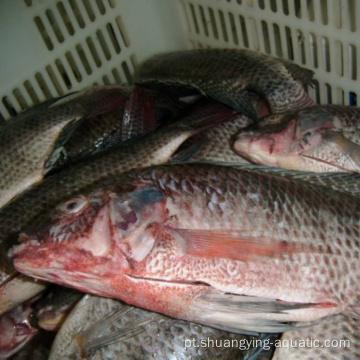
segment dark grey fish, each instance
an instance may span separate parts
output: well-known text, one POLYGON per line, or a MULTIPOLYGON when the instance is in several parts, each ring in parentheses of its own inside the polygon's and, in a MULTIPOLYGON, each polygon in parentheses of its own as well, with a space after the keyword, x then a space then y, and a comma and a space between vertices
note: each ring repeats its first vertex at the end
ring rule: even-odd
MULTIPOLYGON (((118 145, 122 142, 135 138, 143 136, 153 131, 162 124, 164 116, 170 121, 186 104, 180 102, 170 96, 157 92, 134 86, 118 86, 117 89, 122 89, 124 98, 123 103, 110 111, 100 115, 91 117, 82 122, 75 130, 70 138, 63 147, 60 157, 53 166, 53 172, 69 164, 91 155, 107 150, 118 145)), ((112 87, 101 87, 105 89, 112 87)))
POLYGON ((31 185, 41 180, 60 154, 61 148, 80 121, 91 114, 92 116, 106 112, 117 106, 122 101, 120 92, 115 88, 104 91, 96 92, 51 108, 42 108, 38 111, 25 114, 13 119, 0 127, 0 207, 3 206, 15 196, 31 185))
POLYGON ((272 113, 280 113, 305 107, 315 104, 304 90, 304 84, 311 84, 313 72, 288 61, 280 59, 276 59, 260 53, 248 50, 228 49, 200 49, 198 50, 182 51, 155 55, 144 63, 139 71, 137 83, 145 85, 168 84, 195 88, 203 94, 232 107, 255 121, 259 119, 249 97, 249 91, 262 97, 267 101, 272 113))
POLYGON ((123 119, 124 109, 129 99, 134 88, 133 86, 103 86, 90 88, 72 95, 63 99, 59 100, 61 104, 64 102, 74 101, 88 95, 94 91, 109 91, 109 89, 117 89, 119 92, 119 105, 106 112, 99 114, 90 114, 73 132, 67 141, 63 146, 59 157, 52 167, 52 171, 58 170, 68 164, 90 155, 103 149, 106 150, 106 143, 121 130, 123 119))
POLYGON ((85 357, 90 357, 94 359, 170 359, 242 359, 242 353, 239 349, 241 343, 250 337, 239 335, 192 323, 170 318, 162 315, 131 307, 116 300, 86 295, 75 307, 60 330, 54 342, 49 359, 79 359, 85 357))

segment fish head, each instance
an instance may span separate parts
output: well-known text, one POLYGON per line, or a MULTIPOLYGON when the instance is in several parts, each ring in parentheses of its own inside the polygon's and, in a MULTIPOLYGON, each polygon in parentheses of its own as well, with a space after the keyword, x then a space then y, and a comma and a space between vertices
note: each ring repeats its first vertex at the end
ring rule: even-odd
MULTIPOLYGON (((161 191, 142 182, 121 185, 111 188, 104 188, 87 195, 79 195, 59 205, 53 213, 49 222, 34 234, 22 234, 19 240, 21 244, 13 248, 10 252, 15 268, 19 271, 31 276, 64 285, 65 284, 86 291, 91 287, 100 289, 107 279, 121 276, 132 272, 137 262, 141 262, 151 251, 154 244, 163 219, 164 200, 161 191)), ((105 294, 99 289, 98 294, 105 294)))
POLYGON ((294 170, 323 172, 332 171, 353 171, 356 167, 355 160, 348 161, 349 154, 357 152, 356 145, 348 141, 339 133, 335 134, 333 130, 336 123, 336 118, 318 111, 309 114, 309 110, 298 112, 291 116, 272 116, 268 118, 260 128, 255 131, 240 133, 236 139, 234 145, 234 151, 255 163, 265 165, 294 170), (338 159, 342 159, 340 164, 338 159))
POLYGON ((261 126, 259 129, 242 132, 236 137, 233 147, 235 152, 249 160, 255 163, 265 165, 279 167, 284 167, 284 160, 289 161, 293 151, 293 143, 297 135, 297 128, 298 128, 296 119, 291 119, 285 123, 282 120, 284 116, 272 116, 267 120, 266 125, 261 126))

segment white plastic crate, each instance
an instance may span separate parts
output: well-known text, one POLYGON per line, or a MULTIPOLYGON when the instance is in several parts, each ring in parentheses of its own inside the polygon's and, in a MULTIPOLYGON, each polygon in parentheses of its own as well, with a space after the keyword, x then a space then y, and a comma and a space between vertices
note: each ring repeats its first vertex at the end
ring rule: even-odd
POLYGON ((130 81, 138 63, 156 53, 175 50, 204 47, 235 47, 256 50, 273 56, 286 58, 315 71, 316 87, 308 91, 318 103, 355 104, 360 94, 359 72, 360 68, 360 1, 356 0, 2 0, 0 4, 1 44, 0 82, 1 86, 0 117, 7 119, 38 102, 95 84, 110 84, 130 81))

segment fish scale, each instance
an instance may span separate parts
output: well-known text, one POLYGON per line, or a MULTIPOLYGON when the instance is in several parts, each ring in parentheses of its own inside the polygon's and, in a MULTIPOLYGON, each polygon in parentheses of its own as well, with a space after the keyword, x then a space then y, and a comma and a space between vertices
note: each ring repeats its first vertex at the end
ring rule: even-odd
POLYGON ((221 331, 189 322, 173 319, 157 314, 153 314, 140 309, 130 307, 116 300, 86 295, 78 304, 66 321, 56 337, 50 356, 50 360, 69 358, 75 358, 80 351, 86 352, 94 340, 100 344, 101 348, 91 352, 91 359, 170 359, 222 359, 243 359, 243 353, 234 346, 221 346, 224 340, 240 344, 246 337, 221 331), (134 336, 121 340, 120 334, 118 341, 111 343, 105 335, 122 331, 129 331, 132 324, 140 319, 148 319, 154 319, 143 325, 138 327, 138 333, 134 336), (210 338, 210 344, 216 340, 219 346, 200 346, 202 340, 205 344, 210 338), (100 323, 106 324, 106 331, 101 331, 100 323), (77 342, 75 338, 80 335, 84 342, 77 342), (185 346, 194 340, 196 346, 185 346), (125 310, 120 318, 117 313, 125 310))
POLYGON ((358 314, 360 261, 358 257, 359 249, 360 200, 351 196, 309 184, 258 172, 218 166, 196 164, 155 167, 125 175, 115 183, 86 196, 85 209, 73 214, 58 212, 52 221, 29 242, 24 242, 12 251, 15 266, 20 272, 43 279, 84 289, 94 293, 119 298, 131 304, 176 317, 234 331, 285 331, 288 321, 308 321, 336 313, 349 313, 358 314), (70 228, 85 218, 94 225, 80 241, 70 228), (47 231, 61 222, 68 231, 67 241, 57 243, 57 235, 47 231), (77 275, 78 271, 92 277, 85 283, 77 275), (94 213, 92 203, 102 206, 99 212, 94 213), (124 227, 119 219, 133 219, 124 227), (103 245, 99 254, 99 236, 103 245), (99 235, 98 228, 108 229, 99 235), (84 247, 89 255, 83 259, 84 247), (36 254, 41 250, 41 263, 36 254), (119 206, 126 200, 126 207, 119 206))
POLYGON ((312 328, 302 328, 294 330, 284 334, 281 339, 282 345, 277 348, 273 356, 273 360, 310 360, 317 359, 321 360, 338 359, 349 359, 347 360, 357 359, 360 351, 359 324, 358 320, 346 317, 342 315, 335 315, 310 324, 312 328))
MULTIPOLYGON (((16 234, 24 228, 33 229, 46 219, 54 206, 67 198, 88 190, 100 183, 106 181, 110 178, 118 176, 122 173, 140 167, 144 167, 166 162, 186 139, 204 129, 215 125, 220 122, 230 120, 237 116, 233 110, 223 105, 213 103, 196 110, 181 121, 167 126, 158 131, 143 138, 122 144, 105 152, 97 154, 71 165, 59 172, 50 176, 15 199, 0 210, 0 241, 3 251, 0 252, 0 269, 5 273, 3 281, 13 275, 15 271, 7 266, 8 260, 6 254, 7 250, 16 240, 16 234)), ((10 297, 1 287, 0 296, 0 313, 7 310, 15 300, 15 296, 10 297)), ((25 296, 26 292, 18 291, 25 296)), ((66 239, 65 233, 62 239, 66 239)))
POLYGON ((330 171, 343 172, 360 172, 359 156, 360 158, 360 108, 340 105, 320 105, 307 108, 301 110, 280 115, 272 115, 264 118, 257 129, 240 132, 234 141, 233 147, 235 152, 254 163, 296 170, 324 172, 330 171))
POLYGON ((182 51, 156 55, 144 62, 139 71, 137 82, 144 85, 149 84, 163 84, 182 85, 196 88, 202 93, 228 105, 256 121, 258 117, 250 99, 249 90, 265 98, 269 104, 272 113, 280 113, 293 109, 297 109, 314 104, 303 88, 303 83, 311 83, 313 72, 289 62, 273 58, 254 51, 233 49, 196 49, 198 50, 182 51))
POLYGON ((111 88, 107 89, 92 90, 88 95, 51 108, 41 108, 37 111, 31 111, 20 115, 0 127, 0 208, 8 202, 15 196, 43 178, 57 158, 64 143, 86 115, 94 116, 109 111, 123 102, 123 94, 121 89, 111 88))

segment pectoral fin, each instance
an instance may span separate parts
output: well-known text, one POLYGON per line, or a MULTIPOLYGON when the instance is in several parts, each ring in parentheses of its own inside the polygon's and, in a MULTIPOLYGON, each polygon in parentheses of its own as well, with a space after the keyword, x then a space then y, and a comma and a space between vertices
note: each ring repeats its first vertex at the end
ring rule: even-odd
POLYGON ((217 292, 212 290, 196 299, 194 306, 199 308, 198 322, 228 331, 239 333, 278 333, 288 331, 303 326, 292 322, 308 320, 325 316, 334 312, 336 308, 336 304, 315 304, 282 302, 274 299, 236 295, 217 292))

